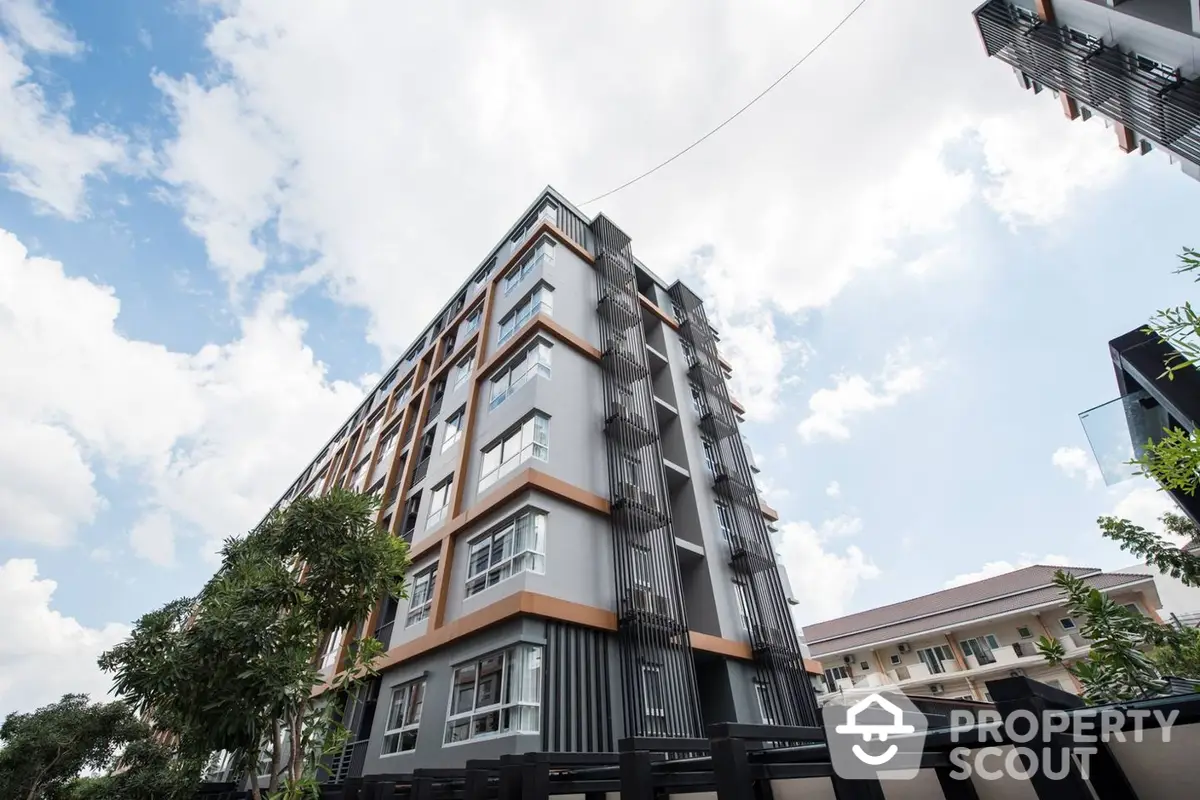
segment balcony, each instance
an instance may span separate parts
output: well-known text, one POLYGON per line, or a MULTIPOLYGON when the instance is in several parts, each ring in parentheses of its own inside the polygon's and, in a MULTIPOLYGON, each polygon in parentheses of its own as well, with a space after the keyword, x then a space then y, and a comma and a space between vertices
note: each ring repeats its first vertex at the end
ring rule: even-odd
POLYGON ((1183 79, 1177 71, 1167 73, 1116 47, 1108 47, 1094 39, 1054 25, 1031 20, 1011 4, 1002 0, 993 0, 975 12, 976 21, 988 53, 1024 73, 1040 84, 1062 92, 1107 116, 1166 146, 1187 159, 1200 162, 1200 83, 1195 79, 1183 79))
POLYGON ((1106 485, 1111 486, 1136 476, 1139 472, 1129 462, 1140 456, 1144 442, 1160 439, 1168 423, 1165 413, 1146 392, 1138 390, 1080 413, 1079 417, 1096 461, 1106 485))

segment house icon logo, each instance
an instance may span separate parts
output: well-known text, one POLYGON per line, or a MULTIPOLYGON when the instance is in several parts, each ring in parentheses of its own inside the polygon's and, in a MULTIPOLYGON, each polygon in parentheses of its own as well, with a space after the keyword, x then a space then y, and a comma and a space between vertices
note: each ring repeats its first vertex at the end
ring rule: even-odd
MULTIPOLYGON (((880 742, 886 742, 889 736, 915 733, 915 726, 903 722, 904 716, 903 710, 879 694, 872 694, 847 709, 847 722, 834 727, 838 734, 861 735, 865 742, 870 742, 876 736, 880 742), (859 723, 859 716, 864 715, 872 708, 880 708, 891 716, 891 722, 885 724, 859 723)), ((869 753, 856 743, 851 750, 861 761, 870 766, 883 766, 895 756, 899 748, 894 744, 888 747, 883 753, 875 755, 869 753)))
POLYGON ((927 721, 908 698, 898 693, 873 693, 838 699, 821 709, 831 761, 835 772, 842 778, 892 780, 914 778, 919 770, 927 721))

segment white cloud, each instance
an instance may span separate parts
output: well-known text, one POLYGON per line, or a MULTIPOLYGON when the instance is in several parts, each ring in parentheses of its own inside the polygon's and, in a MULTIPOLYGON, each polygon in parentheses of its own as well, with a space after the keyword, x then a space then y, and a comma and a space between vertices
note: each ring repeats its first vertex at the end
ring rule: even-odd
POLYGON ((1077 566, 1076 562, 1068 556, 1057 554, 1047 554, 1039 558, 1023 555, 1015 562, 1004 560, 987 562, 977 571, 956 575, 945 582, 944 588, 950 588, 976 582, 1037 564, 1055 566, 1077 566))
POLYGON ((1156 484, 1146 479, 1137 479, 1116 486, 1109 492, 1117 498, 1110 513, 1116 517, 1126 519, 1150 531, 1162 534, 1164 531, 1159 519, 1165 512, 1180 513, 1179 508, 1167 493, 1159 490, 1156 484))
POLYGON ((44 5, 33 0, 0 0, 0 17, 16 35, 13 40, 0 37, 0 139, 0 162, 8 167, 3 176, 9 187, 32 198, 41 208, 71 219, 83 216, 87 210, 84 195, 87 178, 101 174, 105 168, 122 165, 126 159, 124 139, 110 130, 98 128, 89 132, 76 132, 66 112, 71 102, 67 97, 57 109, 48 99, 42 86, 32 79, 32 71, 25 63, 20 41, 31 49, 54 55, 75 53, 80 47, 67 30, 46 15, 44 5))
POLYGON ((848 604, 861 582, 878 578, 881 572, 857 545, 851 544, 839 549, 830 545, 831 540, 847 537, 861 531, 861 520, 849 517, 840 517, 823 522, 818 528, 807 522, 783 523, 778 539, 780 553, 799 605, 796 610, 798 624, 805 624, 837 617, 845 613, 848 604))
POLYGON ((840 496, 841 492, 840 482, 836 481, 832 481, 826 486, 825 491, 827 496, 836 498, 840 496))
POLYGON ((1092 486, 1100 482, 1102 475, 1091 454, 1078 447, 1058 447, 1051 456, 1051 463, 1069 477, 1082 477, 1088 486, 1092 486))
POLYGON ((36 561, 27 559, 11 559, 0 565, 0 607, 5 611, 0 617, 0 720, 13 711, 28 711, 56 700, 69 691, 89 693, 94 700, 103 700, 111 681, 95 666, 98 655, 127 636, 129 632, 128 626, 112 623, 98 629, 85 626, 73 618, 64 616, 51 607, 56 581, 38 577, 36 561))
POLYGON ((136 522, 129 534, 130 544, 135 554, 159 566, 172 566, 175 559, 175 535, 169 513, 159 510, 145 515, 136 522))
POLYGON ((83 48, 71 31, 53 18, 50 3, 43 0, 0 0, 0 23, 11 30, 16 39, 32 50, 51 55, 71 55, 79 52, 83 48))
MULTIPOLYGON (((430 4, 417 13, 383 1, 358 3, 351 15, 338 3, 283 5, 268 0, 220 3, 205 44, 219 67, 201 77, 158 75, 156 82, 177 114, 176 136, 163 148, 164 174, 213 260, 231 282, 243 282, 280 254, 306 266, 305 279, 324 279, 337 301, 368 309, 371 339, 393 354, 481 258, 538 188, 550 181, 580 202, 678 149, 766 84, 845 13, 849 0, 825 4, 736 3, 628 2, 592 8, 550 3, 478 9, 460 2, 430 4), (562 30, 588 30, 587 37, 563 37, 562 30)), ((753 418, 769 419, 778 407, 779 373, 788 369, 789 343, 771 314, 795 315, 828 305, 857 276, 902 266, 898 253, 907 241, 939 253, 969 202, 984 201, 1008 216, 1031 184, 1059 183, 1053 209, 1021 223, 1047 223, 1078 191, 1109 179, 1124 165, 1102 128, 1064 123, 1057 105, 1014 88, 1008 69, 983 53, 970 14, 953 0, 933 0, 919 14, 886 3, 842 30, 829 46, 741 119, 659 174, 586 210, 605 212, 630 232, 638 256, 667 279, 689 269, 701 249, 711 254, 702 274, 689 276, 719 308, 731 358, 738 351, 740 392, 753 418), (942 154, 965 136, 975 136, 987 167, 976 175, 947 166, 942 154), (1090 158, 1088 169, 1066 174, 1061 169, 1090 158), (938 92, 911 93, 913 85, 938 85, 938 92)))
POLYGON ((849 438, 851 434, 848 424, 851 419, 870 412, 895 405, 901 398, 922 388, 932 367, 914 363, 908 348, 903 346, 887 356, 884 367, 879 374, 870 379, 859 374, 843 374, 834 376, 834 388, 821 388, 811 396, 808 402, 808 415, 799 423, 797 430, 804 441, 810 442, 823 438, 842 440, 849 438))
POLYGON ((0 352, 6 353, 6 380, 0 383, 0 418, 8 434, 0 443, 0 536, 60 544, 93 518, 99 505, 85 456, 140 480, 147 491, 145 516, 134 527, 130 539, 135 552, 158 563, 171 562, 176 533, 202 536, 200 547, 207 554, 220 539, 245 532, 266 510, 362 396, 355 384, 327 381, 324 367, 303 343, 305 325, 287 313, 280 295, 267 295, 241 323, 239 339, 186 354, 125 337, 116 330, 120 304, 110 288, 66 275, 59 262, 30 257, 15 236, 0 230, 0 352))

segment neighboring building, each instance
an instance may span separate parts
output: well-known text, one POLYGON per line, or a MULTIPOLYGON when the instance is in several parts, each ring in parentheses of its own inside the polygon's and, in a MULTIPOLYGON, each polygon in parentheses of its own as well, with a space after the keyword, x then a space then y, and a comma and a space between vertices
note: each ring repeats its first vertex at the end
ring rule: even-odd
POLYGON ((1156 618, 1160 603, 1152 576, 1103 572, 1090 568, 1039 565, 803 628, 810 650, 825 672, 826 693, 819 698, 823 704, 837 694, 854 694, 889 689, 911 695, 990 701, 984 682, 1020 674, 1077 694, 1079 686, 1065 668, 1048 666, 1033 645, 1043 635, 1062 641, 1070 659, 1086 656, 1090 643, 1079 634, 1079 623, 1066 612, 1060 590, 1051 583, 1056 570, 1063 568, 1136 612, 1156 618))
MULTIPOLYGON (((337 777, 447 766, 524 751, 613 751, 619 738, 632 735, 701 736, 709 722, 732 721, 816 724, 816 704, 790 614, 791 592, 767 527, 778 518, 757 496, 752 457, 738 430, 742 409, 727 393, 728 371, 699 297, 681 282, 666 286, 633 256, 629 238, 603 215, 589 221, 551 188, 543 192, 284 495, 279 505, 338 484, 383 495, 380 521, 412 546, 407 599, 386 598, 364 626, 387 646, 382 675, 346 709, 353 740, 336 764, 337 777)), ((319 664, 328 675, 341 665, 349 637, 339 631, 329 638, 319 664)))
POLYGON ((1038 92, 1047 87, 1058 96, 1068 120, 1099 115, 1115 132, 1116 143, 1124 152, 1147 152, 1156 145, 1189 176, 1200 179, 1200 50, 1196 46, 1200 28, 1200 3, 1191 0, 1023 0, 990 0, 973 12, 987 53, 1012 66, 1022 87, 1038 92))

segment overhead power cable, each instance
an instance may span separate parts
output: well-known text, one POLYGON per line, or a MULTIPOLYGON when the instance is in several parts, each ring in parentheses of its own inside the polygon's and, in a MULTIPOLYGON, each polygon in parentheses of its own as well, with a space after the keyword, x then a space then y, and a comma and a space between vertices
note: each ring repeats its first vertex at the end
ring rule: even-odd
POLYGON ((860 0, 836 25, 794 64, 761 92, 721 123, 685 148, 638 176, 604 193, 585 201, 581 206, 585 206, 614 194, 648 177, 687 153, 715 134, 754 105, 784 80, 822 47, 834 35, 866 4, 867 0, 860 0))

